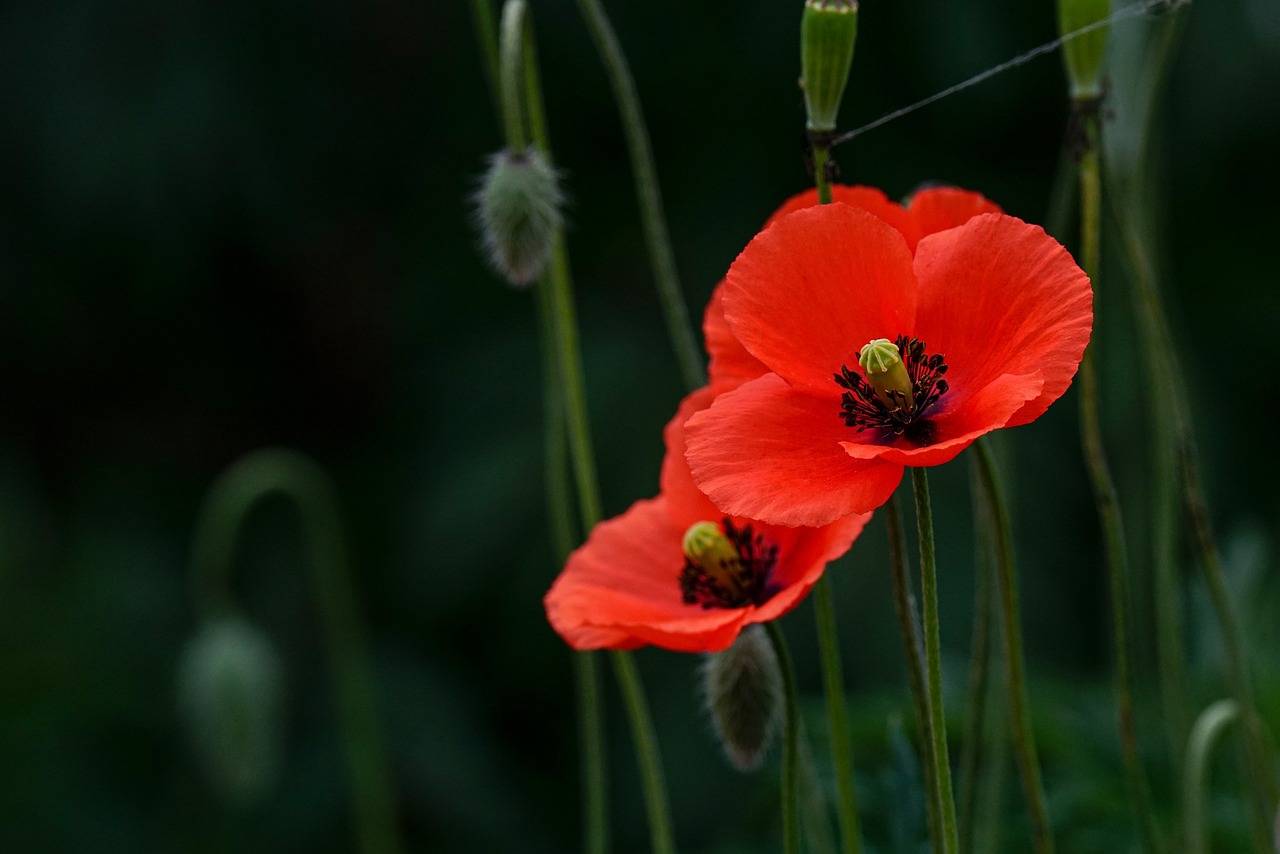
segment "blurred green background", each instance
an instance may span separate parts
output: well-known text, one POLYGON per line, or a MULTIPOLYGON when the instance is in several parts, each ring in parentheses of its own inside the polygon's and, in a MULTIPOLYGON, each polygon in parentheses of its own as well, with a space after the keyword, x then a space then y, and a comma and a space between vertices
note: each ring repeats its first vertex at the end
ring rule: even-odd
MULTIPOLYGON (((267 501, 247 524, 236 561, 236 589, 244 611, 280 652, 286 698, 280 780, 257 804, 228 806, 205 778, 180 724, 176 680, 180 651, 200 627, 186 567, 202 494, 221 470, 253 448, 286 444, 316 457, 338 483, 406 846, 417 851, 565 851, 578 847, 577 764, 570 654, 545 623, 540 600, 554 575, 543 504, 540 369, 531 296, 503 286, 480 262, 467 205, 486 155, 501 145, 467 5, 459 2, 193 2, 51 0, 6 4, 0 15, 5 213, 0 263, 0 845, 11 851, 342 851, 355 848, 347 783, 317 611, 289 505, 267 501)), ((1208 485, 1237 591, 1247 606, 1267 718, 1280 724, 1273 543, 1280 465, 1272 449, 1279 386, 1262 369, 1275 352, 1280 119, 1280 6, 1272 0, 1198 0, 1186 10, 1165 89, 1149 92, 1148 20, 1120 24, 1113 37, 1112 164, 1139 180, 1192 387, 1208 485), (1149 151, 1138 144, 1146 108, 1158 106, 1149 151)), ((649 121, 678 263, 694 316, 729 263, 783 198, 804 188, 797 38, 800 3, 610 3, 649 121)), ((604 74, 573 3, 533 1, 553 142, 571 200, 567 216, 606 513, 655 492, 663 426, 682 394, 645 261, 624 142, 604 74)), ((1063 851, 1131 851, 1135 835, 1123 805, 1109 691, 1109 627, 1096 521, 1078 454, 1073 394, 1036 423, 1008 434, 1004 449, 1014 477, 1027 644, 1050 799, 1063 851)), ((844 178, 903 196, 926 179, 974 188, 1032 222, 1047 218, 1068 112, 1059 58, 1037 60, 838 148, 844 178)), ((1052 3, 866 2, 842 126, 852 128, 1054 37, 1052 3)), ((910 714, 888 587, 883 528, 877 523, 834 570, 864 812, 878 851, 912 850, 909 763, 895 758, 889 721, 910 714)), ((777 848, 776 761, 751 777, 735 774, 719 753, 697 696, 696 658, 647 649, 638 654, 657 725, 683 851, 769 851, 777 848)), ((1141 567, 1150 433, 1121 257, 1107 256, 1100 304, 1108 431, 1141 567)), ((934 477, 951 711, 959 712, 970 629, 973 564, 965 463, 952 463, 934 477)), ((621 704, 607 679, 615 850, 646 851, 647 836, 621 704)), ((1188 607, 1197 703, 1223 695, 1216 637, 1192 581, 1188 607)), ((806 604, 785 620, 804 689, 816 705, 820 684, 811 607, 806 604)), ((1233 763, 1216 768, 1219 843, 1246 850, 1233 763)), ((1158 707, 1150 691, 1140 697, 1144 744, 1154 772, 1167 767, 1158 707)), ((1020 798, 1010 769, 1002 809, 1006 850, 1026 850, 1020 798)), ((1177 820, 1168 774, 1156 775, 1163 818, 1177 820)), ((815 704, 810 726, 822 766, 822 712, 815 704)), ((1143 684, 1150 688, 1153 655, 1144 641, 1143 684)))

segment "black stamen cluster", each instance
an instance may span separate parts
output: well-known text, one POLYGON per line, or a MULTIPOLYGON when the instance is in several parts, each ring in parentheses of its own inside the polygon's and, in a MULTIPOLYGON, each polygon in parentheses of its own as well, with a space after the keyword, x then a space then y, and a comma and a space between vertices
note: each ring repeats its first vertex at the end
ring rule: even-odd
POLYGON ((725 535, 734 546, 739 558, 719 567, 732 581, 727 584, 687 557, 679 578, 685 604, 700 604, 705 610, 715 607, 734 608, 763 604, 774 592, 768 587, 768 581, 778 558, 778 546, 767 541, 762 534, 755 534, 750 523, 739 530, 726 516, 722 521, 725 535))
POLYGON ((941 353, 926 357, 924 342, 898 334, 895 342, 912 384, 913 402, 909 407, 902 392, 889 392, 897 406, 893 410, 887 407, 861 372, 842 365, 840 373, 834 375, 835 382, 847 391, 842 394, 840 416, 848 426, 857 428, 858 433, 873 428, 888 436, 906 435, 927 444, 931 431, 921 417, 948 389, 948 383, 940 377, 948 370, 941 353))

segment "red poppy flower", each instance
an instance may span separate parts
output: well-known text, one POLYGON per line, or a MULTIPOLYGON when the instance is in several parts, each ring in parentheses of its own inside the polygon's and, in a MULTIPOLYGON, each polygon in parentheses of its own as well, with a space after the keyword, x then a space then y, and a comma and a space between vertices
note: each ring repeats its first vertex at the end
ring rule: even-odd
POLYGON ((722 297, 728 331, 769 372, 723 394, 688 423, 688 459, 697 484, 722 511, 785 525, 823 526, 849 513, 870 511, 888 499, 907 465, 937 465, 948 461, 984 432, 1031 422, 1065 391, 1079 364, 1092 326, 1092 292, 1087 278, 1063 248, 1039 228, 1001 214, 985 213, 953 228, 924 235, 843 203, 785 213, 757 236, 730 267, 722 297), (898 381, 871 380, 858 363, 873 341, 880 355, 891 354, 898 381))
POLYGON ((552 627, 575 649, 630 649, 650 643, 677 651, 718 651, 729 647, 745 625, 773 620, 793 608, 816 582, 828 563, 846 552, 870 516, 854 515, 818 529, 778 527, 719 512, 694 484, 685 461, 684 425, 690 416, 710 404, 714 394, 708 386, 688 396, 664 431, 666 446, 659 497, 639 501, 620 516, 597 525, 585 545, 575 551, 543 601, 552 627), (709 537, 713 545, 700 561, 687 556, 685 542, 696 533, 709 537))
MULTIPOLYGON (((953 187, 931 187, 915 192, 905 207, 892 201, 880 190, 865 186, 835 185, 833 189, 833 202, 846 204, 863 209, 883 220, 902 234, 912 253, 923 236, 962 225, 973 217, 985 213, 1002 213, 999 206, 979 194, 953 187)), ((710 359, 709 370, 711 385, 718 393, 729 390, 771 371, 748 352, 734 336, 724 319, 723 304, 723 280, 713 291, 704 316, 704 338, 710 359)), ((813 188, 789 198, 765 223, 765 228, 790 213, 819 204, 817 190, 813 188)))

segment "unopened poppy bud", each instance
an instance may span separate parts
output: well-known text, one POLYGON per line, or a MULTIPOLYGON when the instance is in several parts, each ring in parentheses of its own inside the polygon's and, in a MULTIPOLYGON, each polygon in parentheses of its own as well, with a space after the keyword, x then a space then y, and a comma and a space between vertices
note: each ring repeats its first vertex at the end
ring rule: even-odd
POLYGON ((897 345, 888 339, 881 338, 872 341, 862 347, 859 354, 859 363, 881 402, 891 411, 909 408, 914 402, 912 383, 897 345))
POLYGON ((195 751, 216 790, 234 804, 252 804, 271 789, 278 774, 281 743, 283 694, 281 662, 267 636, 239 617, 226 617, 209 621, 184 649, 179 672, 179 702, 195 751))
POLYGON ((562 224, 561 209, 563 198, 555 171, 541 152, 532 147, 520 152, 505 150, 493 155, 476 196, 477 215, 485 247, 492 266, 514 286, 527 286, 540 275, 550 255, 555 234, 562 224))
MULTIPOLYGON (((1100 71, 1107 40, 1107 27, 1101 27, 1070 39, 1063 44, 1062 49, 1072 99, 1077 102, 1093 102, 1101 97, 1100 71)), ((1063 36, 1107 18, 1110 12, 1110 0, 1058 0, 1058 16, 1059 36, 1063 36)))
POLYGON ((706 701, 716 733, 731 763, 740 771, 748 771, 758 766, 780 724, 783 705, 782 677, 778 659, 764 629, 757 624, 745 627, 731 647, 721 652, 708 655, 702 672, 706 701))
POLYGON ((807 0, 802 16, 801 41, 802 80, 807 112, 807 128, 811 131, 828 132, 835 130, 840 103, 846 86, 856 41, 858 6, 856 0, 807 0))

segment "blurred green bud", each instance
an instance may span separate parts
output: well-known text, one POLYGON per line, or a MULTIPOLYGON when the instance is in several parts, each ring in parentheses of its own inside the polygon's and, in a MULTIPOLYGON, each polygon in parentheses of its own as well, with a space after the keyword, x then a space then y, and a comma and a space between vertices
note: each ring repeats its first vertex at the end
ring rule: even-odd
POLYGON ((531 147, 521 152, 501 151, 491 157, 490 163, 475 197, 477 217, 486 251, 493 267, 514 286, 527 286, 540 275, 550 255, 555 234, 562 224, 561 209, 563 198, 555 171, 541 152, 531 147))
MULTIPOLYGON (((1063 45, 1062 50, 1072 99, 1077 102, 1094 102, 1101 97, 1101 68, 1107 41, 1107 27, 1101 27, 1066 41, 1063 45)), ((1063 36, 1107 18, 1110 13, 1110 0, 1057 0, 1059 36, 1063 36)))
POLYGON ((702 672, 705 697, 715 730, 730 761, 741 772, 756 768, 780 726, 783 712, 783 686, 779 661, 763 627, 755 624, 746 627, 731 647, 721 652, 708 655, 702 672))
POLYGON ((183 652, 179 673, 179 705, 195 751, 214 788, 232 803, 243 805, 254 803, 271 790, 278 775, 282 740, 283 708, 282 664, 268 637, 241 618, 232 616, 210 619, 183 652))
POLYGON ((835 130, 840 104, 846 85, 856 43, 858 6, 856 0, 806 0, 801 27, 801 51, 802 79, 807 111, 807 127, 810 131, 829 132, 835 130))

